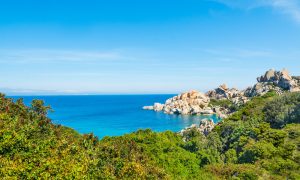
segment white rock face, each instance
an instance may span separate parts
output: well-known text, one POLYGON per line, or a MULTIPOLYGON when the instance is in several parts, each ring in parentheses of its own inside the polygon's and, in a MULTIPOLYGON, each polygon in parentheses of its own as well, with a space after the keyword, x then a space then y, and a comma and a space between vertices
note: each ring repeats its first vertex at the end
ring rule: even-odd
POLYGON ((141 109, 147 110, 162 111, 164 107, 164 104, 158 103, 154 103, 154 105, 152 106, 143 106, 143 108, 141 109))
POLYGON ((190 114, 211 114, 213 113, 212 109, 209 109, 208 106, 210 99, 204 94, 198 91, 194 90, 191 91, 187 92, 186 92, 173 97, 166 100, 165 104, 155 103, 154 106, 144 106, 143 109, 150 110, 159 111, 163 111, 168 114, 181 114, 185 115, 190 114))
POLYGON ((162 111, 164 107, 164 105, 160 103, 154 103, 153 110, 156 111, 162 111))
POLYGON ((176 114, 198 114, 202 112, 205 107, 207 107, 210 101, 210 99, 202 93, 194 90, 188 92, 180 94, 169 99, 168 99, 164 105, 164 109, 163 109, 165 113, 171 114, 175 113, 176 114))

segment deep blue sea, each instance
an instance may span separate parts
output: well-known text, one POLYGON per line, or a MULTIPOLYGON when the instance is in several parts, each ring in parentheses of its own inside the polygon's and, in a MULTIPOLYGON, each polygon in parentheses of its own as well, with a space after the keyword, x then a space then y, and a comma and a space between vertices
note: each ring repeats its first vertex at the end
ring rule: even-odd
MULTIPOLYGON (((198 124, 202 118, 212 118, 215 122, 219 119, 215 116, 209 116, 167 115, 162 112, 158 112, 143 110, 142 107, 146 105, 153 105, 154 102, 159 102, 164 103, 166 99, 167 99, 175 95, 88 95, 82 96, 22 96, 22 97, 28 106, 33 99, 41 99, 45 101, 45 104, 50 105, 54 111, 48 114, 54 123, 64 125, 72 128, 82 133, 93 133, 100 138, 107 136, 116 136, 135 131, 139 129, 144 129, 149 128, 155 131, 161 131, 170 130, 176 132, 186 127, 196 123, 198 124)), ((12 98, 16 99, 21 98, 21 96, 13 96, 12 98)))

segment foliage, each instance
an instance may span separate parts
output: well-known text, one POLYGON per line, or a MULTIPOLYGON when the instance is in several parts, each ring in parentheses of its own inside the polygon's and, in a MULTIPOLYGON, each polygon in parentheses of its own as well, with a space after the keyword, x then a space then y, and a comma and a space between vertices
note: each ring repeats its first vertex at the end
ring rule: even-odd
POLYGON ((291 123, 300 123, 300 94, 298 93, 287 93, 289 94, 284 94, 283 96, 275 98, 275 99, 268 103, 264 109, 264 113, 266 114, 266 121, 271 123, 270 124, 275 128, 281 128, 285 126, 286 124, 291 123))
POLYGON ((30 106, 25 106, 22 99, 14 101, 0 94, 0 177, 7 179, 47 179, 51 178, 56 179, 260 179, 300 179, 300 134, 299 113, 300 95, 296 93, 288 93, 279 97, 271 92, 263 96, 254 98, 229 117, 216 126, 212 132, 205 136, 194 128, 180 135, 169 131, 157 133, 147 129, 117 137, 106 137, 100 140, 92 134, 82 135, 69 128, 54 124, 46 115, 50 108, 41 101, 35 99, 30 106))
POLYGON ((232 112, 237 111, 240 107, 236 105, 231 101, 227 99, 218 100, 216 99, 212 99, 211 98, 210 103, 209 105, 213 107, 220 106, 218 107, 222 107, 228 109, 232 112))

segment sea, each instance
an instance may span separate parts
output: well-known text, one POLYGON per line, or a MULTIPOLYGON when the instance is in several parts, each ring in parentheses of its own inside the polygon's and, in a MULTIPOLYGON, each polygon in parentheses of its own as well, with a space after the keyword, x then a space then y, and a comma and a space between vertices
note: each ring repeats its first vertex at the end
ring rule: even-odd
POLYGON ((152 105, 156 102, 164 103, 166 99, 175 96, 171 94, 166 94, 162 95, 83 95, 61 96, 11 96, 15 100, 20 98, 24 99, 25 104, 30 105, 30 102, 34 99, 39 99, 44 101, 46 105, 50 105, 53 111, 48 113, 54 124, 59 124, 70 127, 83 134, 86 133, 92 133, 101 139, 105 136, 118 136, 133 132, 142 129, 150 129, 157 132, 169 130, 177 132, 193 124, 199 124, 200 121, 205 118, 209 118, 216 122, 220 120, 217 116, 213 115, 212 116, 196 115, 171 115, 160 112, 156 112, 142 109, 143 106, 148 105, 152 105))

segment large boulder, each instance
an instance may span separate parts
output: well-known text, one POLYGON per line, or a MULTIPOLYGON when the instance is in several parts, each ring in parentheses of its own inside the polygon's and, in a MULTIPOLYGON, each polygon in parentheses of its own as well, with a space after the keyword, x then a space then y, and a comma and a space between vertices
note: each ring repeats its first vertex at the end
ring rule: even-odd
POLYGON ((217 88, 213 90, 208 91, 206 94, 206 96, 210 97, 211 99, 215 99, 219 100, 224 99, 230 99, 241 96, 241 92, 238 89, 234 88, 229 89, 226 84, 223 84, 221 85, 217 88))
POLYGON ((164 104, 158 103, 154 103, 154 105, 152 106, 143 106, 143 108, 141 109, 147 110, 162 111, 164 107, 164 104))
POLYGON ((300 91, 300 83, 297 78, 293 78, 293 77, 289 75, 289 73, 287 69, 283 69, 282 71, 276 71, 272 69, 270 69, 264 75, 257 78, 258 83, 257 83, 252 87, 246 89, 244 94, 249 97, 258 96, 258 95, 262 95, 272 90, 276 92, 278 94, 282 94, 284 90, 291 91, 291 92, 300 91))
POLYGON ((274 69, 272 69, 268 70, 265 74, 265 75, 258 77, 257 80, 259 82, 267 82, 276 80, 277 77, 276 72, 274 69))

